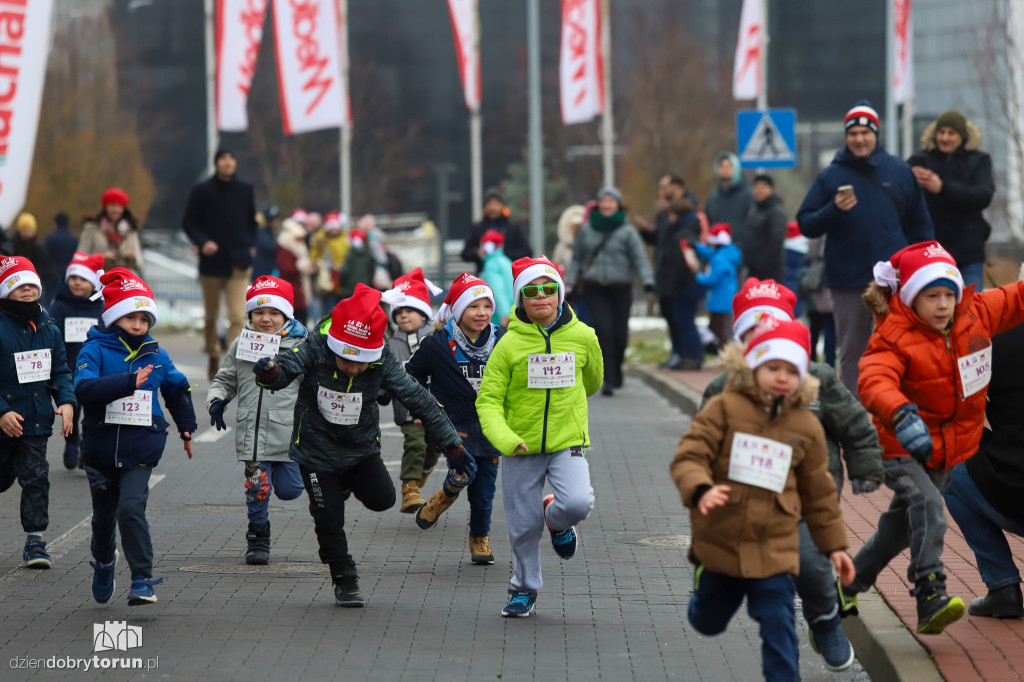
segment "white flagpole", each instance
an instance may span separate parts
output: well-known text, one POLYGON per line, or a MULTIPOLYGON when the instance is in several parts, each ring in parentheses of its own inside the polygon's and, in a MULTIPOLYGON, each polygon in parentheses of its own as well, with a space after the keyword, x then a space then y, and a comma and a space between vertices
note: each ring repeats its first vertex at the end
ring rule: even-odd
POLYGON ((760 58, 759 62, 760 76, 760 85, 757 100, 757 109, 765 112, 768 108, 768 63, 770 38, 769 33, 769 0, 763 0, 762 13, 762 24, 760 34, 760 58))
POLYGON ((902 121, 902 158, 907 159, 913 154, 913 124, 915 112, 914 99, 909 97, 903 102, 902 121))
POLYGON ((528 58, 528 128, 529 174, 530 237, 533 252, 538 255, 544 252, 543 158, 541 108, 540 55, 540 19, 539 0, 527 0, 528 58))
POLYGON ((603 69, 603 110, 601 130, 601 136, 603 147, 603 173, 605 186, 615 186, 616 174, 614 151, 615 139, 613 111, 612 84, 612 54, 610 0, 601 0, 601 46, 603 69))
MULTIPOLYGON (((478 91, 476 104, 471 110, 470 114, 471 158, 471 210, 473 215, 482 209, 483 199, 482 154, 482 121, 480 107, 483 93, 478 91)), ((473 0, 471 4, 472 8, 472 19, 474 30, 473 49, 477 62, 477 67, 480 68, 480 37, 479 6, 477 0, 473 0)), ((467 74, 467 83, 470 78, 476 79, 476 74, 467 74)))
MULTIPOLYGON (((340 130, 340 199, 342 212, 352 220, 352 170, 351 153, 352 127, 351 123, 345 123, 340 130)), ((346 0, 338 0, 342 23, 341 32, 342 48, 340 56, 343 78, 343 82, 348 92, 351 93, 350 81, 349 46, 348 33, 349 20, 346 0)), ((351 108, 351 104, 346 94, 346 105, 351 108)))
POLYGON ((216 95, 216 64, 215 41, 215 0, 204 0, 205 32, 204 30, 206 83, 206 122, 207 152, 206 165, 207 175, 212 175, 216 169, 213 159, 218 143, 218 136, 215 99, 216 95))
POLYGON ((898 147, 898 124, 893 81, 895 66, 895 37, 894 33, 895 21, 894 0, 886 0, 885 22, 886 75, 885 92, 885 148, 889 153, 896 154, 898 147))

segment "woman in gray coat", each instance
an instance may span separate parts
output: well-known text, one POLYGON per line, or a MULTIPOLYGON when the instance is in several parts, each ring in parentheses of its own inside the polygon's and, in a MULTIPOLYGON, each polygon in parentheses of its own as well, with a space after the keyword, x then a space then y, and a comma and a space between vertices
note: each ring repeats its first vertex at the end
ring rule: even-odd
POLYGON ((633 296, 633 281, 639 277, 646 292, 654 291, 653 273, 638 232, 628 221, 626 213, 622 206, 622 194, 616 187, 605 187, 597 193, 598 205, 578 231, 573 252, 573 258, 565 279, 566 284, 585 300, 602 350, 605 372, 605 379, 602 394, 608 396, 613 395, 613 389, 622 387, 622 365, 628 341, 628 322, 633 296))

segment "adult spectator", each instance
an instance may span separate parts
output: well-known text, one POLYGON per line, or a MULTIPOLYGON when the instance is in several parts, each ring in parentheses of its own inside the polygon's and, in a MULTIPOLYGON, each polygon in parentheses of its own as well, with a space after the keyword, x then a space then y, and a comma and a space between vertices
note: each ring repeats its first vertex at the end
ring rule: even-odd
POLYGON ((908 164, 878 147, 879 120, 877 113, 866 100, 860 100, 846 115, 844 121, 846 145, 814 181, 797 214, 799 229, 807 238, 828 235, 825 247, 825 284, 832 292, 833 311, 839 347, 841 381, 855 396, 858 376, 857 364, 866 347, 873 325, 872 315, 861 301, 860 295, 873 277, 873 266, 909 244, 934 239, 934 231, 922 191, 908 164))
POLYGON ((78 248, 79 239, 70 232, 69 225, 69 217, 66 212, 60 211, 53 216, 53 229, 44 241, 45 252, 50 256, 52 268, 55 276, 59 278, 60 274, 65 272, 78 248))
POLYGON ((513 261, 523 257, 531 257, 532 253, 528 240, 521 226, 509 220, 510 213, 499 190, 491 187, 485 192, 483 216, 481 220, 473 224, 465 241, 461 256, 463 261, 476 263, 478 273, 483 267, 483 252, 480 245, 481 238, 487 230, 493 229, 505 236, 505 253, 513 261))
POLYGON ((979 572, 988 590, 987 596, 972 601, 968 610, 969 615, 1002 618, 1024 618, 1024 601, 1021 590, 1021 577, 1004 532, 1024 537, 1024 506, 1019 502, 1024 494, 1024 424, 1020 418, 1020 407, 1024 398, 1024 360, 1020 352, 1024 339, 1024 324, 992 337, 992 371, 985 417, 992 428, 984 430, 977 454, 953 468, 951 483, 944 496, 947 507, 975 555, 979 572))
POLYGON ((918 183, 925 191, 926 203, 934 224, 936 240, 955 258, 966 285, 975 284, 977 292, 983 289, 985 254, 985 244, 992 230, 981 212, 990 205, 995 190, 990 155, 978 150, 982 137, 979 129, 958 111, 952 110, 943 113, 927 127, 921 139, 923 150, 907 159, 918 183))
POLYGON ((322 314, 326 314, 333 310, 337 303, 343 298, 340 285, 339 273, 344 264, 349 248, 348 238, 343 229, 348 221, 347 216, 339 211, 332 211, 327 214, 322 227, 310 239, 310 257, 317 269, 314 285, 315 293, 320 297, 322 314))
POLYGON ((564 209, 558 220, 557 229, 558 241, 554 249, 551 260, 564 269, 568 268, 571 264, 576 236, 585 219, 585 210, 584 206, 577 204, 564 209))
POLYGON ((115 267, 125 267, 141 275, 143 266, 140 226, 129 207, 130 197, 122 190, 113 186, 101 195, 101 209, 95 217, 86 217, 79 242, 78 250, 89 255, 104 254, 104 269, 109 270, 115 267))
POLYGON ((190 192, 183 221, 184 231, 199 250, 199 270, 205 314, 205 351, 209 357, 208 374, 211 381, 219 366, 220 346, 218 328, 221 295, 226 298, 229 327, 226 343, 230 344, 239 334, 246 320, 244 309, 244 292, 249 285, 257 232, 253 185, 236 177, 237 163, 231 151, 221 148, 214 154, 215 172, 210 178, 195 185, 190 192))
POLYGON ((284 220, 277 238, 278 249, 276 263, 280 278, 288 282, 293 287, 293 318, 306 326, 309 322, 309 314, 313 299, 312 282, 312 275, 316 270, 316 265, 312 262, 306 240, 307 228, 295 219, 294 212, 291 218, 284 220))
POLYGON ((642 242, 635 228, 628 222, 620 191, 614 187, 606 187, 597 192, 598 205, 577 235, 572 262, 565 278, 566 285, 575 289, 582 289, 603 354, 605 383, 602 389, 603 395, 610 396, 615 388, 620 388, 623 382, 622 365, 628 340, 628 322, 633 296, 633 280, 638 277, 647 291, 654 291, 654 279, 642 242))
POLYGON ((704 209, 709 224, 728 223, 732 230, 734 243, 742 252, 746 253, 747 220, 754 206, 754 200, 749 182, 743 174, 738 157, 734 153, 722 151, 715 158, 715 171, 718 181, 706 199, 704 209))
POLYGON ((26 212, 22 212, 15 218, 14 227, 13 255, 28 258, 34 266, 42 284, 40 296, 40 303, 45 307, 52 303, 57 287, 58 279, 52 267, 52 262, 43 245, 39 242, 37 232, 37 221, 33 214, 26 212))
POLYGON ((785 270, 784 263, 784 245, 788 218, 781 198, 775 193, 773 180, 770 176, 762 174, 755 177, 752 192, 755 203, 747 222, 746 247, 743 251, 743 263, 747 267, 749 276, 762 280, 771 279, 777 282, 783 282, 785 270))
POLYGON ((256 252, 254 257, 251 278, 252 283, 261 276, 273 275, 276 265, 277 250, 276 235, 281 223, 279 211, 275 206, 266 204, 261 209, 257 217, 258 230, 256 240, 256 252))

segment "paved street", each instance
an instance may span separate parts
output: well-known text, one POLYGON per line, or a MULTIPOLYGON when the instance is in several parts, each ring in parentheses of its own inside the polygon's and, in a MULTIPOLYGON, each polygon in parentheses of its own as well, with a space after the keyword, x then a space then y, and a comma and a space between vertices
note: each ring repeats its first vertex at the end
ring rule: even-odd
MULTIPOLYGON (((699 637, 684 621, 693 576, 681 542, 688 538, 688 517, 666 472, 673 449, 689 420, 640 381, 632 378, 616 397, 591 399, 592 449, 589 456, 598 505, 581 529, 582 549, 574 560, 561 563, 552 551, 544 551, 545 583, 534 618, 511 620, 500 618, 511 562, 498 490, 491 538, 498 561, 491 567, 471 566, 466 543, 467 504, 460 500, 432 531, 419 531, 410 516, 394 510, 377 514, 350 503, 346 524, 368 606, 360 611, 335 608, 327 573, 316 557, 316 542, 304 499, 272 502, 272 565, 246 568, 243 560, 245 519, 240 472, 230 434, 217 438, 205 419, 205 358, 198 353, 199 337, 179 335, 160 339, 194 383, 201 427, 194 460, 188 461, 173 437, 154 478, 149 513, 156 554, 156 575, 164 577, 155 606, 127 607, 129 573, 124 561, 118 566, 116 595, 107 606, 94 603, 90 593, 88 488, 82 471, 66 472, 60 460, 61 438, 51 440, 51 526, 46 536, 56 563, 48 572, 19 568, 23 536, 18 519, 18 488, 0 496, 0 547, 0 653, 4 680, 37 678, 41 671, 6 669, 32 660, 138 658, 153 670, 42 670, 42 678, 101 679, 179 679, 510 680, 605 679, 752 680, 761 678, 757 626, 741 613, 720 638, 699 637), (142 648, 93 654, 93 623, 124 620, 143 629, 142 648)), ((808 646, 801 624, 801 669, 806 680, 862 680, 868 677, 858 666, 843 675, 828 674, 808 646)), ((384 458, 397 478, 401 439, 398 429, 385 420, 384 458)))

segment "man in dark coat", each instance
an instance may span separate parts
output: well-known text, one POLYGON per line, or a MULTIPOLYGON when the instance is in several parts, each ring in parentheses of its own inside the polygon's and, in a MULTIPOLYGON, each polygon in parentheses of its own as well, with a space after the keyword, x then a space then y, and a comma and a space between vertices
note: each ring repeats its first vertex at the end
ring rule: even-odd
POLYGON ((58 281, 62 281, 77 248, 79 239, 69 231, 69 218, 67 212, 61 211, 53 216, 54 228, 44 240, 44 248, 50 258, 53 273, 58 281))
POLYGON ((721 152, 715 156, 714 167, 718 182, 706 198, 704 209, 709 225, 720 223, 729 223, 733 237, 733 242, 742 252, 746 252, 747 220, 754 204, 753 198, 749 181, 743 174, 739 159, 733 152, 721 152))
POLYGON ((205 351, 209 357, 208 374, 211 381, 219 366, 220 344, 218 332, 221 293, 226 297, 229 326, 227 344, 238 337, 246 320, 244 310, 244 293, 249 284, 257 231, 253 185, 236 177, 236 161, 230 150, 218 149, 215 156, 216 173, 208 179, 195 185, 189 195, 182 226, 190 239, 199 249, 199 272, 205 312, 205 351))
POLYGON ((755 205, 747 221, 746 247, 743 253, 743 263, 748 269, 748 276, 762 280, 771 279, 783 283, 785 274, 784 259, 784 243, 786 236, 788 218, 781 199, 774 191, 774 183, 770 176, 763 174, 754 178, 753 189, 755 205))
POLYGON ((491 187, 484 195, 484 214, 481 220, 473 224, 466 238, 461 256, 463 261, 476 263, 478 274, 483 267, 482 252, 480 241, 486 230, 493 229, 505 236, 504 252, 512 262, 520 258, 532 256, 530 244, 521 226, 509 220, 509 211, 499 190, 491 187))

